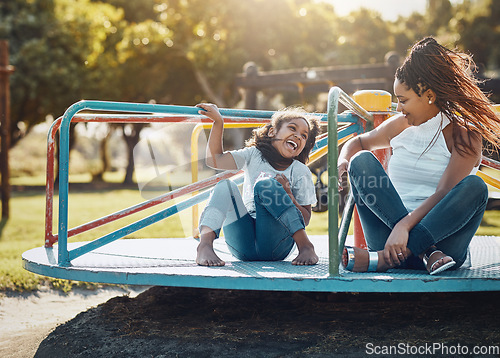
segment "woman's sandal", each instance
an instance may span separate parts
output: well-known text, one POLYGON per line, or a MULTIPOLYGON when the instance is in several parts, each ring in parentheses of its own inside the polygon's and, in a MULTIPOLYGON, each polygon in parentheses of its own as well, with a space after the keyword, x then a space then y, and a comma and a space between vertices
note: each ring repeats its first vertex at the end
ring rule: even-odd
MULTIPOLYGON (((346 246, 343 251, 342 260, 342 264, 345 270, 353 271, 354 266, 355 262, 355 253, 353 247, 346 246)), ((365 272, 376 272, 378 265, 378 253, 375 251, 368 251, 369 255, 369 261, 368 266, 365 272)), ((359 272, 364 272, 362 271, 356 271, 359 272)))
POLYGON ((446 255, 440 250, 435 247, 436 246, 431 246, 430 248, 426 250, 422 259, 430 275, 434 275, 444 271, 450 268, 456 264, 456 262, 450 256, 446 255), (434 253, 440 253, 446 256, 443 256, 433 262, 429 268, 428 263, 431 257, 434 253), (438 262, 447 257, 448 257, 452 260, 448 262, 443 264, 439 267, 435 269, 434 268, 434 267, 438 262))

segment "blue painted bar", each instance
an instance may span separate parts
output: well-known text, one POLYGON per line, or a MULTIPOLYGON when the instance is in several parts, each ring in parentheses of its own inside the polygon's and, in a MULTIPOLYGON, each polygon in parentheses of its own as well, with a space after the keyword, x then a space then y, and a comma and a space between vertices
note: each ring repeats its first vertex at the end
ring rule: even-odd
POLYGON ((59 165, 59 211, 58 234, 58 241, 61 248, 58 253, 59 265, 64 266, 69 266, 70 264, 69 255, 67 250, 68 228, 68 203, 69 181, 69 129, 71 120, 75 114, 84 109, 85 109, 85 102, 81 101, 69 107, 64 114, 62 119, 60 128, 59 165))
POLYGON ((354 112, 350 111, 346 111, 338 114, 338 123, 358 123, 359 125, 360 119, 360 115, 356 115, 354 112))
POLYGON ((344 248, 350 224, 354 210, 355 205, 353 196, 351 191, 349 194, 347 200, 345 204, 343 212, 340 226, 339 231, 339 262, 341 262, 342 253, 344 248))
MULTIPOLYGON (((341 139, 355 133, 363 133, 362 128, 359 124, 353 124, 343 129, 338 131, 338 139, 341 139)), ((316 142, 314 148, 313 146, 313 151, 317 150, 327 145, 328 139, 328 137, 326 137, 321 139, 316 142)))
POLYGON ((147 217, 125 226, 115 231, 78 248, 74 249, 69 252, 69 260, 71 261, 85 254, 110 243, 132 233, 140 230, 159 221, 167 218, 179 212, 203 201, 208 199, 210 192, 206 191, 175 205, 160 211, 147 217))
MULTIPOLYGON (((95 240, 77 248, 69 251, 69 262, 85 254, 126 236, 158 222, 202 202, 207 199, 211 190, 207 190, 172 206, 135 222, 95 240)), ((239 186, 243 181, 243 177, 233 180, 239 186)))

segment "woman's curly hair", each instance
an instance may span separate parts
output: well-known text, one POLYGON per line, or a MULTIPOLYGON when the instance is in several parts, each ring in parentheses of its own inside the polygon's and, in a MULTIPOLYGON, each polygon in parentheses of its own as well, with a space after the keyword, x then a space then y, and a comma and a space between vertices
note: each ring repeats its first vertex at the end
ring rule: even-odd
POLYGON ((395 76, 399 81, 420 96, 430 88, 436 95, 436 104, 440 111, 448 117, 453 124, 453 132, 454 146, 459 153, 473 153, 471 137, 479 134, 496 148, 500 147, 500 118, 492 111, 490 99, 478 88, 479 81, 472 75, 475 65, 470 55, 456 51, 450 50, 439 44, 433 37, 427 37, 413 45, 409 54, 402 65, 397 69, 395 76), (466 128, 468 136, 467 141, 459 136, 458 126, 466 128))
POLYGON ((309 134, 304 148, 300 154, 295 159, 305 164, 308 162, 310 153, 315 144, 316 138, 320 131, 319 120, 316 116, 309 114, 301 107, 289 107, 282 110, 276 111, 271 118, 270 122, 263 126, 253 130, 252 137, 246 141, 246 146, 256 146, 260 151, 263 157, 275 168, 288 166, 292 161, 283 158, 273 145, 274 138, 269 136, 269 131, 273 126, 277 133, 283 124, 295 119, 300 118, 304 119, 309 125, 309 134))

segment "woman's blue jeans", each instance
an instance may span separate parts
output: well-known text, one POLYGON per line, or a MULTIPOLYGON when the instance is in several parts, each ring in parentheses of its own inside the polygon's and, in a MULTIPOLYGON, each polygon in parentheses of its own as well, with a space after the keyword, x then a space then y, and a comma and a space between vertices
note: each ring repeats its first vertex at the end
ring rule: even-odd
MULTIPOLYGON (((453 258, 457 264, 454 268, 460 267, 467 258, 467 249, 480 223, 485 210, 488 198, 488 188, 482 179, 475 175, 469 175, 461 181, 410 231, 407 246, 413 254, 402 267, 413 268, 425 268, 418 256, 434 245, 443 252, 453 258)), ((383 250, 390 233, 396 224, 409 213, 381 164, 371 152, 361 151, 350 160, 349 171, 352 194, 357 208, 368 248, 375 251, 383 250)))
POLYGON ((206 226, 214 231, 218 238, 222 226, 225 240, 231 253, 238 259, 246 261, 273 261, 285 259, 291 251, 294 245, 293 234, 299 230, 305 228, 304 218, 282 186, 278 181, 272 178, 266 178, 256 182, 254 189, 254 198, 256 211, 254 219, 248 212, 244 204, 240 193, 236 185, 231 180, 225 180, 218 183, 213 190, 206 206, 201 215, 199 227, 206 226))

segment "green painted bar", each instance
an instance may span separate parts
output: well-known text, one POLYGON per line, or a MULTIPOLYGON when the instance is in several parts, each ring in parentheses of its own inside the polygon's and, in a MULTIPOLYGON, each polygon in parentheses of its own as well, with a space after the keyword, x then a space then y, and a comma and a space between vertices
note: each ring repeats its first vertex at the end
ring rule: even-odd
POLYGON ((338 233, 338 177, 337 164, 338 150, 337 127, 337 118, 339 94, 341 90, 337 87, 332 87, 329 92, 328 101, 328 188, 328 227, 329 249, 329 276, 339 276, 339 256, 338 233))

